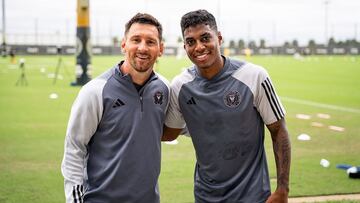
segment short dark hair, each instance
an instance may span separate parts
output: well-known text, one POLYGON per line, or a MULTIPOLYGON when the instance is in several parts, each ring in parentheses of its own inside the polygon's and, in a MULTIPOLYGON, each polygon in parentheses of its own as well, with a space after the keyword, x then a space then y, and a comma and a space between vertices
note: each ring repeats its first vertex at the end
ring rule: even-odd
POLYGON ((135 23, 143 24, 147 24, 155 26, 157 28, 159 35, 159 40, 162 41, 162 26, 158 20, 156 18, 149 14, 145 13, 138 13, 128 21, 125 26, 125 35, 127 34, 130 29, 131 26, 135 23))
POLYGON ((182 16, 181 21, 181 26, 182 34, 184 34, 185 29, 189 28, 190 27, 194 27, 194 26, 202 24, 209 25, 211 29, 217 31, 217 26, 216 21, 214 16, 206 10, 200 9, 201 10, 197 10, 189 12, 182 16))

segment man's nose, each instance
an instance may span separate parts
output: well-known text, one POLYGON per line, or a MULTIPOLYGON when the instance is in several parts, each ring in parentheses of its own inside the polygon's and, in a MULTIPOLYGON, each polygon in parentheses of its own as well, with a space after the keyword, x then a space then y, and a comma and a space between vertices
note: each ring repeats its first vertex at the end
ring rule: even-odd
POLYGON ((148 50, 148 46, 145 41, 141 41, 138 46, 138 50, 143 51, 144 51, 148 50))
POLYGON ((203 51, 205 49, 205 45, 203 43, 199 42, 197 44, 196 42, 195 50, 198 51, 203 51))

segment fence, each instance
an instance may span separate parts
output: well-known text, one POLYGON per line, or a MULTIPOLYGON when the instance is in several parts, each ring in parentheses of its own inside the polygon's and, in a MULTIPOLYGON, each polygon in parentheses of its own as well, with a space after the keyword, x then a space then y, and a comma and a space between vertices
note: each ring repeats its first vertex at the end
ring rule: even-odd
MULTIPOLYGON (((307 55, 360 55, 360 47, 330 47, 318 46, 313 48, 305 47, 290 48, 280 47, 273 47, 261 48, 245 49, 231 48, 233 49, 226 48, 222 48, 223 54, 224 52, 230 55, 246 55, 246 53, 253 55, 292 55, 296 54, 307 55)), ((60 48, 56 46, 36 45, 7 45, 6 49, 8 53, 12 50, 17 54, 22 55, 54 55, 58 54, 58 48, 60 48)), ((93 46, 92 49, 92 55, 121 55, 121 48, 112 46, 93 46)), ((183 52, 182 47, 175 47, 169 46, 165 48, 164 55, 171 55, 175 56, 183 52)), ((72 55, 76 54, 76 48, 73 46, 61 46, 61 54, 66 55, 72 55)))

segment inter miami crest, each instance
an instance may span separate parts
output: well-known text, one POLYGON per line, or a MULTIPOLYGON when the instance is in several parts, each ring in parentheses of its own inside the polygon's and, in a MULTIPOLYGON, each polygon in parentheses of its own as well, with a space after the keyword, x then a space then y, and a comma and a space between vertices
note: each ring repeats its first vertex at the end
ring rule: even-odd
POLYGON ((224 102, 226 106, 233 108, 237 107, 240 103, 240 96, 239 92, 235 91, 229 91, 231 92, 227 92, 224 96, 224 102))
POLYGON ((161 105, 163 102, 163 93, 159 91, 155 93, 154 96, 154 103, 157 104, 161 105))

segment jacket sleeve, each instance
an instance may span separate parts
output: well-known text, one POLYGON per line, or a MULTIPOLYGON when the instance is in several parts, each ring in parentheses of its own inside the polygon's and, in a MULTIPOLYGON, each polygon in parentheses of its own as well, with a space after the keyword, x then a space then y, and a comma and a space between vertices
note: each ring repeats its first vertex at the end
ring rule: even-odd
MULTIPOLYGON (((179 104, 179 93, 183 84, 187 81, 189 80, 190 76, 186 74, 184 78, 184 76, 178 76, 174 78, 171 84, 170 88, 170 103, 167 112, 165 122, 166 127, 181 129, 185 129, 186 127, 185 121, 181 112, 179 104)), ((182 132, 186 132, 186 129, 185 131, 182 132)))
POLYGON ((61 167, 62 174, 64 178, 64 186, 66 201, 68 203, 79 202, 83 202, 84 186, 83 180, 86 179, 87 146, 91 138, 94 134, 101 119, 103 110, 102 97, 102 92, 105 82, 101 80, 93 80, 84 86, 80 91, 72 107, 68 124, 65 140, 64 155, 61 167))

